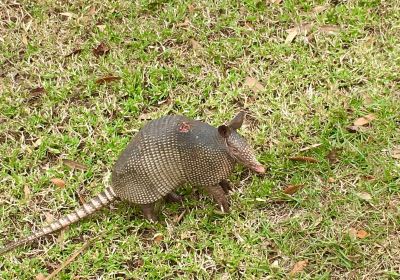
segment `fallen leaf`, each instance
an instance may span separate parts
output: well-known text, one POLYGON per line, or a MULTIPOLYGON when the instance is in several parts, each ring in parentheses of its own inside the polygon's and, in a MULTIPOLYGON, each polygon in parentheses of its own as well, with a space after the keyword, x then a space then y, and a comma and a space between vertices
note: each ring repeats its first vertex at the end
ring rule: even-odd
POLYGON ((356 193, 356 194, 360 199, 368 201, 372 199, 372 197, 369 193, 363 192, 359 192, 361 193, 356 193))
POLYGON ((354 228, 350 228, 348 232, 350 236, 350 237, 355 238, 356 238, 357 234, 357 230, 354 228))
POLYGON ((188 27, 190 24, 190 22, 188 18, 185 18, 184 22, 179 23, 175 26, 180 27, 188 27))
POLYGON ((298 32, 297 28, 292 28, 285 31, 289 34, 288 35, 286 38, 285 43, 286 44, 288 44, 292 42, 296 36, 297 36, 298 32))
POLYGON ((55 219, 53 214, 52 216, 52 214, 48 212, 44 212, 46 223, 49 224, 53 222, 55 219))
POLYGON ((308 265, 308 261, 306 260, 302 261, 300 261, 296 263, 290 272, 291 277, 292 276, 298 273, 303 271, 306 266, 308 265))
POLYGON ((116 81, 121 79, 121 77, 115 76, 105 76, 107 77, 100 78, 96 80, 96 84, 102 84, 110 82, 116 81))
POLYGON ((367 130, 367 127, 355 126, 349 126, 345 128, 351 133, 362 132, 367 130))
POLYGON ((288 34, 288 35, 285 41, 286 44, 291 43, 297 35, 302 35, 306 36, 308 32, 312 29, 313 25, 311 24, 302 24, 302 25, 294 27, 294 28, 287 29, 286 31, 288 34))
POLYGON ((68 18, 73 18, 77 17, 77 15, 73 13, 69 12, 64 12, 59 14, 61 15, 68 18))
POLYGON ((367 115, 359 118, 354 121, 354 126, 363 126, 369 124, 372 120, 376 119, 376 116, 373 114, 369 114, 367 115))
POLYGON ((334 164, 339 162, 338 156, 339 150, 337 149, 332 149, 328 154, 326 157, 328 159, 329 163, 334 164))
POLYGON ((84 50, 82 49, 74 49, 72 52, 65 56, 65 57, 69 57, 74 55, 79 54, 84 50))
POLYGON ((202 47, 196 40, 192 39, 190 39, 190 41, 191 45, 194 50, 198 50, 202 49, 202 47))
POLYGON ((110 50, 108 46, 103 42, 101 42, 97 47, 93 49, 93 53, 97 56, 99 56, 107 54, 110 50))
POLYGON ((329 177, 327 181, 329 182, 327 183, 333 183, 337 181, 333 178, 331 177, 330 177, 329 177))
POLYGON ((38 88, 31 89, 30 91, 31 97, 29 98, 36 98, 40 96, 44 93, 46 92, 44 87, 36 87, 38 88))
POLYGON ((36 275, 35 278, 37 280, 46 280, 46 278, 43 273, 40 273, 36 275))
POLYGON ((317 144, 313 144, 304 148, 303 148, 298 151, 302 152, 313 149, 322 145, 322 143, 315 143, 317 144))
POLYGON ((89 10, 87 14, 89 16, 91 16, 95 14, 96 13, 96 9, 95 6, 92 6, 89 10))
POLYGON ((361 177, 364 179, 367 180, 375 180, 375 177, 371 175, 365 175, 361 177))
POLYGON ((295 193, 304 186, 302 185, 287 185, 287 187, 282 191, 286 194, 287 194, 291 195, 295 193))
POLYGON ((312 9, 313 14, 318 14, 326 10, 329 6, 327 5, 319 5, 321 6, 317 6, 312 9))
POLYGON ((396 159, 400 159, 400 148, 394 148, 396 149, 392 150, 391 157, 392 155, 392 158, 396 159))
POLYGON ((29 200, 31 196, 31 191, 28 185, 25 185, 24 188, 24 196, 25 200, 29 200))
POLYGON ((279 264, 279 260, 275 260, 270 266, 271 268, 275 268, 275 269, 280 267, 279 264))
POLYGON ((318 28, 318 31, 319 33, 323 33, 329 35, 334 35, 340 32, 340 27, 335 25, 323 25, 318 28))
POLYGON ((104 31, 106 27, 106 25, 96 25, 96 26, 101 32, 105 32, 104 31))
POLYGON ((356 235, 359 239, 363 239, 367 237, 369 235, 368 232, 367 232, 364 230, 358 230, 356 234, 356 235))
POLYGON ((194 13, 195 9, 195 6, 191 4, 189 4, 188 7, 189 14, 190 12, 191 14, 194 13))
POLYGON ((143 113, 139 115, 139 119, 142 120, 151 120, 152 118, 152 114, 151 112, 149 113, 143 113))
POLYGON ((63 188, 65 185, 65 181, 64 181, 61 179, 57 178, 53 178, 52 180, 51 178, 51 182, 57 186, 61 188, 63 188))
POLYGON ((159 244, 163 241, 164 237, 162 233, 156 233, 153 238, 153 242, 156 244, 159 244))
POLYGON ((301 156, 297 156, 295 157, 289 157, 290 160, 297 161, 305 162, 314 163, 318 163, 318 160, 314 158, 310 157, 301 156))
POLYGON ((174 224, 178 224, 182 219, 184 216, 186 212, 186 208, 180 215, 175 216, 174 220, 174 224))
POLYGON ((86 166, 83 164, 76 162, 72 160, 66 159, 62 159, 63 164, 64 164, 71 168, 81 170, 87 170, 87 166, 86 166))
POLYGON ((265 88, 264 87, 257 79, 250 77, 246 77, 244 84, 246 86, 250 89, 255 93, 259 92, 264 91, 265 88))
POLYGON ((85 200, 86 196, 78 192, 78 197, 81 203, 81 205, 85 204, 86 202, 86 198, 85 200))

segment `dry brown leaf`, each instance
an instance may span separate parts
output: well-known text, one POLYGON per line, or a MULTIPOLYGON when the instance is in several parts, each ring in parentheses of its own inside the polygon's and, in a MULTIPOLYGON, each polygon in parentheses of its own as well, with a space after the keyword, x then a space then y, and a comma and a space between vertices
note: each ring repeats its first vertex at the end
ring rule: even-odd
POLYGON ((152 119, 151 115, 153 114, 151 113, 142 113, 139 117, 140 120, 150 120, 152 119))
POLYGON ((317 144, 313 144, 311 145, 300 149, 299 151, 302 152, 313 149, 322 145, 322 143, 315 143, 317 144))
POLYGON ((99 56, 107 54, 110 50, 108 46, 103 42, 101 42, 97 47, 93 49, 93 53, 97 56, 99 56))
POLYGON ((200 43, 193 39, 190 39, 190 41, 191 45, 194 50, 198 50, 202 49, 202 45, 201 47, 200 43))
POLYGON ((295 193, 304 186, 302 185, 287 185, 287 187, 282 191, 286 194, 287 194, 291 195, 295 193))
POLYGON ((28 185, 25 185, 24 188, 24 196, 25 200, 30 200, 31 196, 31 191, 28 185))
POLYGON ((290 275, 293 276, 298 273, 303 271, 306 266, 308 265, 308 261, 306 260, 302 261, 300 261, 296 263, 290 272, 290 275))
POLYGON ((364 230, 358 230, 356 234, 357 238, 362 239, 366 238, 369 234, 364 230))
POLYGON ((293 28, 286 30, 288 34, 288 35, 285 40, 285 44, 288 44, 292 42, 297 35, 298 33, 298 29, 296 28, 293 28))
POLYGON ((327 5, 319 5, 321 6, 317 6, 312 9, 313 14, 318 14, 326 10, 329 6, 327 5))
POLYGON ((357 230, 354 228, 350 228, 348 232, 350 236, 350 237, 355 238, 356 238, 357 234, 357 230))
POLYGON ((76 162, 72 160, 66 159, 62 159, 63 164, 64 164, 71 168, 85 171, 86 169, 87 171, 87 166, 83 164, 76 162))
POLYGON ((302 35, 306 36, 308 32, 312 29, 313 25, 311 24, 302 24, 302 25, 291 28, 286 30, 286 31, 288 34, 288 35, 285 41, 286 44, 291 43, 297 35, 302 35))
POLYGON ((186 208, 180 215, 175 216, 174 220, 174 224, 178 224, 182 219, 184 216, 186 212, 186 208))
POLYGON ((195 12, 195 6, 193 4, 189 4, 188 7, 189 14, 190 12, 191 14, 195 12))
POLYGON ((163 241, 164 237, 162 233, 156 233, 153 238, 153 242, 156 244, 159 244, 163 241))
POLYGON ((59 14, 61 15, 68 18, 73 18, 77 17, 77 15, 73 13, 69 12, 64 12, 59 14))
POLYGON ((35 278, 37 280, 45 280, 46 278, 43 273, 40 273, 36 275, 35 278))
POLYGON ((96 13, 96 9, 95 6, 92 6, 89 10, 87 14, 89 16, 91 16, 95 14, 96 13))
POLYGON ((331 177, 330 177, 329 177, 327 181, 329 182, 327 183, 333 183, 337 181, 333 178, 331 177))
POLYGON ((318 28, 318 32, 323 33, 329 35, 334 35, 340 32, 340 27, 335 25, 323 25, 318 28))
POLYGON ((334 164, 339 162, 338 156, 339 150, 337 149, 332 149, 328 154, 327 156, 326 156, 329 162, 329 163, 334 164))
POLYGON ((46 223, 48 224, 52 223, 55 219, 54 215, 48 212, 44 212, 46 223))
POLYGON ((250 77, 246 77, 244 84, 246 86, 250 89, 255 93, 264 91, 265 88, 264 87, 259 81, 254 78, 250 77))
POLYGON ((314 163, 318 163, 318 160, 314 158, 310 157, 302 156, 297 156, 295 157, 289 157, 290 160, 297 161, 305 162, 314 163))
POLYGON ((96 25, 96 26, 101 32, 105 32, 104 31, 106 27, 106 25, 96 25))
POLYGON ((185 18, 184 22, 179 23, 175 26, 180 27, 188 27, 190 24, 190 22, 188 18, 185 18))
POLYGON ((121 79, 121 77, 115 76, 105 76, 107 77, 103 77, 96 80, 96 84, 102 84, 110 82, 117 81, 121 79))
POLYGON ((369 124, 372 120, 376 119, 376 116, 373 114, 369 114, 367 115, 359 118, 354 121, 354 126, 363 126, 369 124))
POLYGON ((361 193, 356 193, 356 194, 360 199, 365 200, 367 201, 372 200, 372 196, 368 193, 364 192, 359 192, 361 193))
POLYGON ((63 188, 65 185, 65 181, 64 181, 61 179, 57 178, 53 178, 52 180, 51 178, 51 182, 57 186, 58 187, 63 188))
POLYGON ((392 158, 396 159, 400 159, 400 148, 394 148, 396 149, 392 150, 391 157, 392 155, 392 158))
POLYGON ((349 126, 345 128, 351 133, 362 132, 363 132, 367 130, 368 129, 367 127, 357 126, 349 126))
POLYGON ((43 94, 46 93, 45 88, 43 87, 36 87, 38 88, 31 89, 30 92, 30 96, 29 100, 32 100, 37 98, 43 94))
POLYGON ((65 57, 69 57, 74 55, 79 54, 84 50, 82 49, 77 48, 79 49, 74 49, 72 52, 65 56, 65 57))
POLYGON ((367 180, 375 180, 375 177, 372 175, 365 175, 361 177, 364 179, 367 180))

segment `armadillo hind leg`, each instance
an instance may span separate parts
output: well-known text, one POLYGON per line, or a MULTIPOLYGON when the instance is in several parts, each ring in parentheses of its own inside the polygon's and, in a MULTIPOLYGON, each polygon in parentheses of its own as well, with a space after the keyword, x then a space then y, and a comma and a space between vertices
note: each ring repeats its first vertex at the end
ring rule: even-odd
POLYGON ((205 188, 207 192, 208 192, 217 203, 223 212, 228 213, 229 211, 229 203, 225 195, 225 193, 223 189, 220 185, 214 185, 210 186, 206 186, 205 188))
POLYGON ((155 206, 155 203, 151 203, 147 204, 141 204, 140 206, 142 210, 144 216, 147 220, 152 221, 154 222, 158 220, 157 216, 156 215, 154 210, 155 206))
POLYGON ((223 189, 225 194, 229 194, 229 191, 233 190, 232 189, 231 183, 227 180, 223 179, 219 184, 222 188, 223 189))
POLYGON ((165 197, 165 200, 168 202, 177 203, 182 202, 183 199, 182 196, 179 195, 174 192, 172 192, 168 193, 165 197))

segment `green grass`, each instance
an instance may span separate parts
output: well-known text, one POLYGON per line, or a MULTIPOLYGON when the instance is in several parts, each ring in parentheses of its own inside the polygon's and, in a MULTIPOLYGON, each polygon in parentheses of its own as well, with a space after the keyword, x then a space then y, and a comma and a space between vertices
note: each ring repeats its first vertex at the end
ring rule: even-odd
POLYGON ((77 277, 85 279, 160 279, 287 279, 296 262, 305 260, 309 263, 297 276, 302 279, 398 279, 400 275, 400 178, 400 162, 389 155, 400 142, 400 98, 399 77, 400 69, 399 14, 400 4, 395 1, 284 1, 275 5, 265 1, 199 1, 183 3, 179 1, 120 1, 72 1, 61 4, 50 1, 21 1, 19 5, 6 1, 0 8, 0 245, 27 235, 46 224, 46 214, 60 217, 80 205, 79 196, 87 198, 98 193, 107 185, 113 164, 130 139, 148 120, 167 114, 179 113, 217 125, 227 121, 243 107, 250 112, 242 132, 256 149, 261 162, 268 166, 268 173, 261 178, 238 166, 231 179, 235 187, 231 195, 232 211, 228 216, 215 213, 215 205, 203 192, 187 187, 178 191, 186 196, 183 205, 160 204, 161 223, 153 224, 144 221, 138 208, 126 203, 115 203, 90 218, 36 244, 0 256, 0 279, 33 279, 40 273, 48 275, 91 238, 97 237, 89 247, 58 275, 59 280, 77 277), (355 119, 372 112, 377 117, 361 132, 351 133, 346 129, 355 119), (288 29, 306 23, 314 24, 308 35, 298 35, 290 44, 285 44, 288 29), (266 89, 254 93, 243 84, 247 76, 257 79, 266 89), (63 157, 88 165, 88 171, 72 170, 61 163, 63 157), (313 164, 290 161, 289 157, 299 155, 314 157, 320 161, 313 164), (91 50, 103 42, 111 49, 107 55, 95 56, 91 50), (282 193, 287 184, 304 184, 303 188, 291 196, 282 193), (332 165, 325 156, 333 149, 340 149, 339 161, 332 165), (95 80, 108 75, 120 76, 121 80, 99 85, 95 80), (341 30, 333 35, 320 32, 323 25, 337 25, 341 30), (370 235, 363 239, 351 237, 349 230, 366 230, 370 235), (51 183, 50 178, 62 178, 67 184, 62 190, 51 183), (33 98, 30 90, 43 86, 46 91, 33 98), (320 14, 313 13, 313 7, 328 5, 320 14), (178 225, 173 222, 185 209, 186 214, 178 225), (316 143, 321 146, 304 152, 299 150, 316 143), (369 193, 373 199, 364 201, 358 193, 369 193), (162 242, 153 242, 153 236, 163 234, 162 242), (76 49, 83 49, 79 54, 65 57, 76 49))

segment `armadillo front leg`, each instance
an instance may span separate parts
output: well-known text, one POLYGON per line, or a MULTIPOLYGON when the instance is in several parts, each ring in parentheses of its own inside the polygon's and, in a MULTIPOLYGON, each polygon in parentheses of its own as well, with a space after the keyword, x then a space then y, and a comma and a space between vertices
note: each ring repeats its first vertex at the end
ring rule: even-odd
POLYGON ((221 180, 219 184, 222 188, 223 189, 225 194, 229 194, 229 191, 233 190, 232 189, 231 183, 227 180, 223 179, 224 180, 221 180))
POLYGON ((205 188, 208 192, 213 198, 217 203, 222 210, 222 211, 226 213, 229 212, 229 204, 224 192, 223 188, 219 185, 215 185, 211 186, 206 186, 205 188))
POLYGON ((154 211, 154 208, 155 204, 154 203, 150 203, 148 204, 144 204, 140 205, 141 208, 144 216, 147 220, 152 221, 157 221, 158 219, 154 211))

